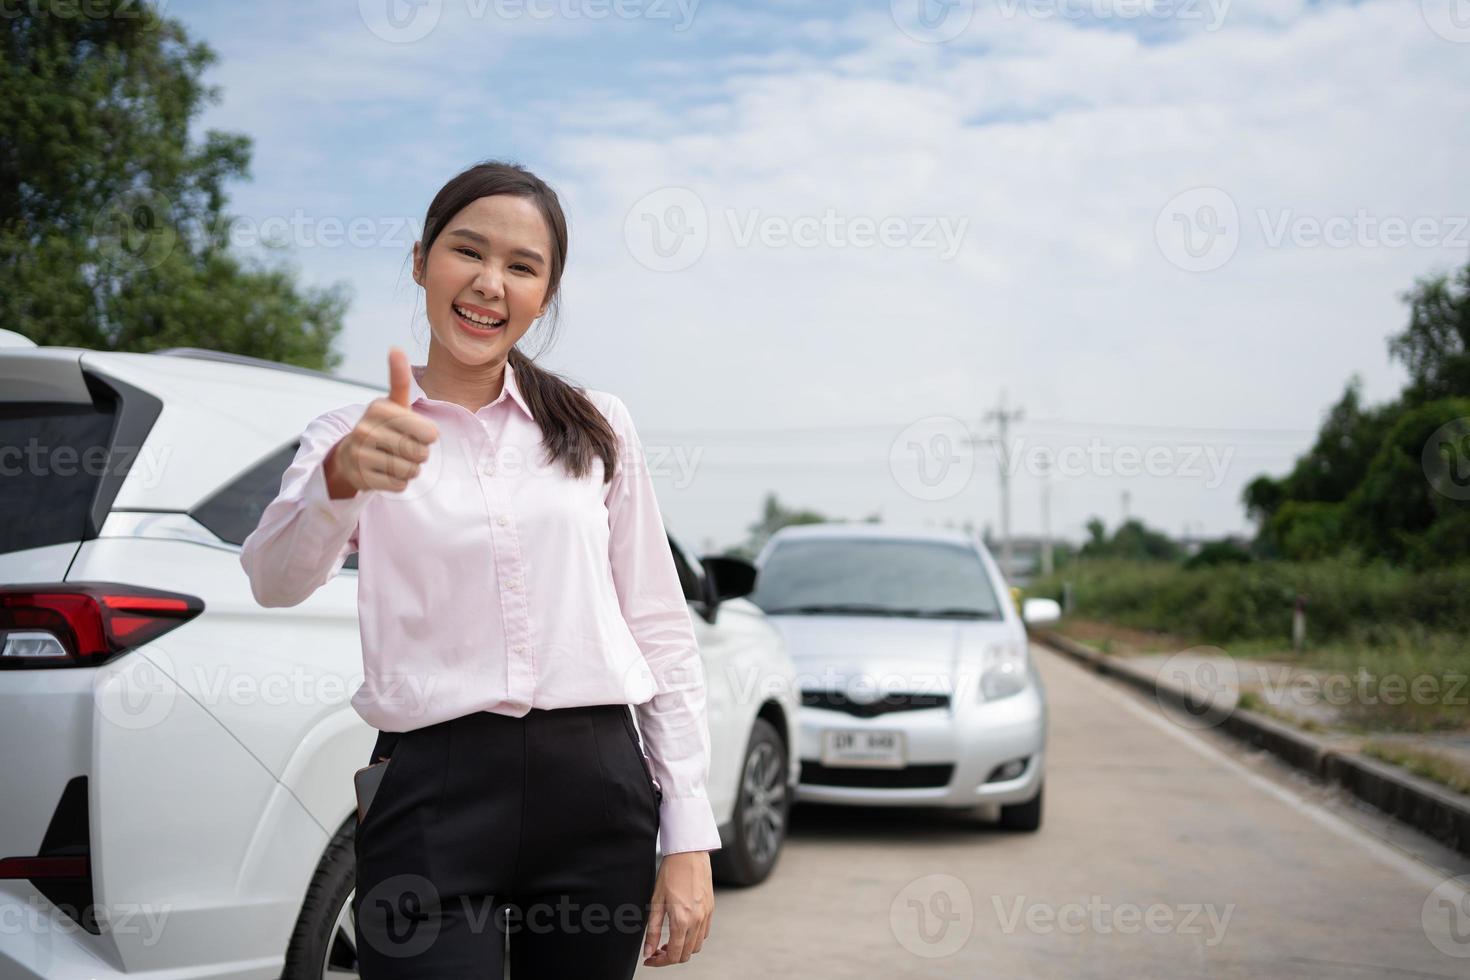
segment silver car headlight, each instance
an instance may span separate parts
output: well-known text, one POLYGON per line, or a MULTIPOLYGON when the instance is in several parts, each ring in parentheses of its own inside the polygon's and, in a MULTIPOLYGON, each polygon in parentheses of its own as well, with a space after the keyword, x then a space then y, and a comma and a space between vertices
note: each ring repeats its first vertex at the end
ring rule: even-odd
POLYGON ((982 702, 996 701, 1019 693, 1024 690, 1029 682, 1025 650, 1006 644, 987 647, 979 685, 979 697, 982 702))

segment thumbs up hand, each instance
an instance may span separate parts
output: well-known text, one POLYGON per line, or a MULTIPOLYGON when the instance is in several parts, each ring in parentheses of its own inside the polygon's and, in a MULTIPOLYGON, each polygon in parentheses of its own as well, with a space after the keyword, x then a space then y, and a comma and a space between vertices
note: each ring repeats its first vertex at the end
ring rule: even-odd
POLYGON ((389 397, 375 399, 354 428, 330 450, 324 462, 330 498, 337 499, 354 496, 357 491, 372 489, 402 491, 420 471, 420 465, 429 459, 429 446, 438 439, 438 429, 431 421, 413 412, 409 405, 411 374, 407 355, 396 346, 389 351, 389 397))

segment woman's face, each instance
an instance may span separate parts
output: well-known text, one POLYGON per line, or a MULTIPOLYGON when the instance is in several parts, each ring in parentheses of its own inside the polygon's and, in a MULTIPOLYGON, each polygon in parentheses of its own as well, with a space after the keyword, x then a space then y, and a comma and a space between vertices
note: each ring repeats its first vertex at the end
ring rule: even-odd
POLYGON ((493 195, 477 199, 453 216, 444 226, 425 258, 420 242, 414 245, 414 278, 425 289, 425 303, 434 343, 467 367, 501 362, 547 307, 552 237, 541 212, 531 199, 508 195, 493 195), (504 321, 493 326, 484 322, 489 320, 504 321))

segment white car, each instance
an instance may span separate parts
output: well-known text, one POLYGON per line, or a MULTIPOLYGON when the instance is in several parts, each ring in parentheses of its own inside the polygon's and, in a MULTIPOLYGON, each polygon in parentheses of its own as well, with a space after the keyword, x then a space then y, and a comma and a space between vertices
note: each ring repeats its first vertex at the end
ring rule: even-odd
MULTIPOLYGON (((760 579, 752 598, 777 624, 796 663, 801 688, 799 801, 862 805, 970 808, 988 815, 998 808, 1001 827, 1034 832, 1041 825, 1047 718, 1045 692, 1028 650, 1025 628, 1000 572, 981 541, 959 531, 898 529, 883 524, 829 524, 787 526, 773 535, 756 558, 760 579)), ((1035 599, 1026 602, 1026 619, 1037 623, 1056 619, 1060 612, 1053 600, 1035 599)))
MULTIPOLYGON (((298 606, 268 609, 257 606, 239 560, 240 546, 276 493, 307 421, 331 408, 372 400, 385 390, 307 370, 198 349, 132 354, 18 344, 10 337, 0 353, 0 740, 6 747, 0 803, 0 977, 57 979, 110 977, 316 978, 356 974, 349 900, 353 886, 354 774, 371 752, 376 733, 352 709, 349 698, 362 676, 355 561, 298 606)), ((696 563, 670 541, 690 605, 707 678, 712 757, 708 788, 725 846, 713 856, 721 881, 749 885, 766 877, 779 854, 796 777, 794 726, 799 707, 792 663, 762 612, 745 599, 756 574, 750 564, 720 557, 696 563)))

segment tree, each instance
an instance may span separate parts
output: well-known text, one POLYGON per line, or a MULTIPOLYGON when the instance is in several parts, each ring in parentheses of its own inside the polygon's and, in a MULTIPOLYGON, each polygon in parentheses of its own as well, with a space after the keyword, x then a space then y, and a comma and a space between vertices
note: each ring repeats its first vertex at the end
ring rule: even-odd
POLYGON ((1470 397, 1429 402, 1402 415, 1375 456, 1364 480, 1345 503, 1344 525, 1346 536, 1368 554, 1423 566, 1470 560, 1470 536, 1457 533, 1470 528, 1470 397))
POLYGON ((1296 464, 1285 482, 1284 490, 1288 499, 1306 502, 1339 502, 1345 500, 1366 474, 1369 465, 1401 409, 1399 403, 1393 402, 1366 410, 1361 401, 1362 379, 1356 374, 1348 382, 1341 397, 1326 413, 1313 446, 1296 464))
POLYGON ((1115 558, 1143 561, 1177 561, 1181 554, 1179 546, 1164 533, 1147 528, 1140 520, 1131 519, 1120 525, 1109 539, 1106 534, 1105 526, 1101 519, 1094 517, 1087 522, 1088 539, 1082 547, 1079 556, 1083 558, 1115 558))
POLYGON ((1414 287, 1400 295, 1410 306, 1409 323, 1404 331, 1390 339, 1389 353, 1403 362, 1410 372, 1411 382, 1404 395, 1410 405, 1419 405, 1440 399, 1470 396, 1470 263, 1466 264, 1452 283, 1446 274, 1417 280, 1414 287))
POLYGON ((203 346, 327 370, 341 363, 332 350, 347 300, 343 286, 301 290, 291 270, 242 261, 229 252, 225 183, 248 175, 251 142, 245 135, 209 130, 198 144, 189 139, 189 123, 220 94, 199 79, 217 58, 207 45, 190 41, 180 23, 163 19, 152 6, 117 0, 94 0, 68 17, 46 7, 13 12, 0 27, 0 74, 6 95, 0 109, 0 322, 39 343, 142 352, 172 346, 203 346))
MULTIPOLYGON (((818 512, 807 510, 792 510, 781 506, 775 493, 768 493, 765 499, 761 519, 747 526, 748 535, 746 543, 730 549, 727 553, 733 556, 752 560, 759 552, 771 535, 782 527, 799 524, 824 523, 829 519, 818 512)), ((877 515, 870 515, 866 522, 872 523, 877 521, 877 515)))

